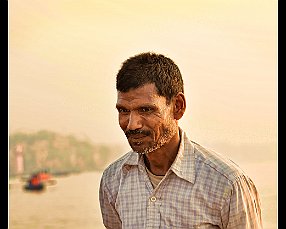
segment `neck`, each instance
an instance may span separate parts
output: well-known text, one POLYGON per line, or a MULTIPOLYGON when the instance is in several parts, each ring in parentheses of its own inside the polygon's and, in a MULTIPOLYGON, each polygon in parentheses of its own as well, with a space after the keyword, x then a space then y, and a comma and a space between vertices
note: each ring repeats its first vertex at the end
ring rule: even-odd
POLYGON ((180 134, 178 130, 177 132, 171 139, 171 140, 160 148, 156 150, 145 155, 144 156, 144 160, 147 167, 153 174, 158 175, 165 175, 174 161, 177 155, 180 143, 180 134))

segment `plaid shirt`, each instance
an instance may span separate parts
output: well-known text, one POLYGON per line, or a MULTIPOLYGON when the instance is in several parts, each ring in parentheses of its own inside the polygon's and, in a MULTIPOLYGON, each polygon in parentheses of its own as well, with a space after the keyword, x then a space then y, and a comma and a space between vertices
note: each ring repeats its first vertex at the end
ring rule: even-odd
POLYGON ((244 229, 262 229, 262 223, 259 197, 255 186, 251 180, 236 164, 217 153, 207 149, 194 142, 189 141, 185 133, 180 129, 182 138, 177 156, 167 173, 158 186, 154 190, 145 168, 143 157, 132 151, 128 153, 110 165, 104 172, 101 180, 99 197, 103 221, 106 228, 117 229, 170 228, 174 229, 181 228, 189 229, 196 228, 204 229, 211 228, 244 229))

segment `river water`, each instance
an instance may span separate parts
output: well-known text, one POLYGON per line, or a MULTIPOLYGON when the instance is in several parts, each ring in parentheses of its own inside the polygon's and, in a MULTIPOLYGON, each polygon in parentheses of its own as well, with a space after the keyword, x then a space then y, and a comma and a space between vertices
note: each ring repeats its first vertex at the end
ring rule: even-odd
POLYGON ((9 229, 59 229, 63 228, 74 229, 103 229, 104 227, 102 223, 98 197, 99 184, 101 173, 99 172, 91 172, 61 177, 56 177, 56 185, 47 186, 45 191, 39 192, 27 192, 22 189, 22 183, 15 180, 11 182, 9 193, 9 229))
MULTIPOLYGON (((62 177, 56 177, 56 184, 47 187, 43 192, 36 193, 23 191, 23 183, 18 179, 10 179, 9 192, 9 229, 100 229, 104 228, 102 222, 98 198, 98 194, 101 172, 88 172, 62 177)), ((277 229, 277 175, 277 169, 275 161, 257 163, 243 164, 243 168, 253 179, 260 194, 263 215, 264 229, 277 229)))

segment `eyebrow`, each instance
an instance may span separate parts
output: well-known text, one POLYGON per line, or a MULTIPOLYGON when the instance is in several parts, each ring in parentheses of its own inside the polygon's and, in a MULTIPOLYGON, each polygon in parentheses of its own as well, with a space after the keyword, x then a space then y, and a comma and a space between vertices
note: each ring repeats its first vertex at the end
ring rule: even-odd
MULTIPOLYGON (((150 108, 157 109, 157 106, 156 105, 147 103, 148 104, 142 104, 135 108, 135 109, 146 108, 150 108)), ((116 109, 129 109, 124 106, 125 105, 118 104, 116 104, 116 109)))
POLYGON ((116 104, 116 109, 125 109, 127 108, 121 105, 116 104))

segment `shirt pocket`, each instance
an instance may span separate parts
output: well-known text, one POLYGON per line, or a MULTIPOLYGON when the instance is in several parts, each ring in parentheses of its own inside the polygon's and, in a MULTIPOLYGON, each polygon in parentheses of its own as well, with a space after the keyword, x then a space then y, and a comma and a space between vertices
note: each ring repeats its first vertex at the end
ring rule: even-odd
POLYGON ((187 225, 189 226, 182 225, 184 226, 176 225, 166 225, 162 227, 159 228, 170 229, 219 229, 221 228, 217 225, 216 225, 209 223, 202 223, 198 225, 187 225))
POLYGON ((175 226, 165 226, 167 227, 162 227, 162 229, 195 229, 198 227, 192 226, 185 227, 175 226))
POLYGON ((220 229, 220 227, 219 226, 207 223, 203 223, 203 224, 196 226, 193 227, 196 229, 220 229))
POLYGON ((168 229, 220 229, 220 227, 216 225, 208 224, 201 224, 203 225, 192 226, 184 227, 176 226, 172 226, 162 227, 165 229, 165 228, 168 229))
POLYGON ((185 227, 175 226, 171 226, 163 227, 161 228, 168 229, 220 229, 220 227, 216 225, 208 224, 201 224, 203 225, 191 226, 185 227))

